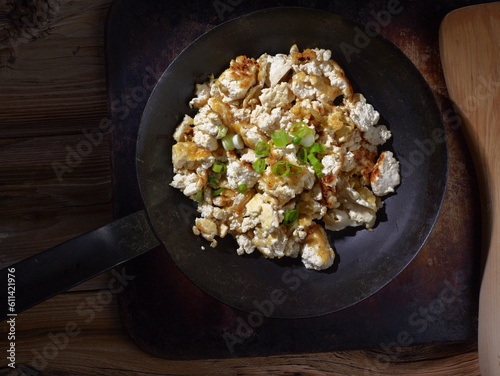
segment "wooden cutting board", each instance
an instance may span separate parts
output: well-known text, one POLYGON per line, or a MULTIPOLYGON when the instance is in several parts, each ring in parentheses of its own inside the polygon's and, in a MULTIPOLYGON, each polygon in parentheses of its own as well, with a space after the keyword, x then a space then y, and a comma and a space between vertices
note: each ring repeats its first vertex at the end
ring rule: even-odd
POLYGON ((478 335, 480 368, 483 376, 500 376, 500 160, 498 153, 500 146, 500 2, 496 2, 458 9, 447 15, 441 25, 439 38, 441 58, 446 82, 450 96, 463 120, 462 126, 468 138, 469 145, 476 164, 482 190, 483 216, 483 262, 484 268, 480 290, 478 335))

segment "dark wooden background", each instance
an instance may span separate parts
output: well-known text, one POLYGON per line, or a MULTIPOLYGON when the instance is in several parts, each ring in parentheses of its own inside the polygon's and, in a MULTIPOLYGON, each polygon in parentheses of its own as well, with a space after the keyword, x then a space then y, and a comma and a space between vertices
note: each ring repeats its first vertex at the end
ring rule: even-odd
MULTIPOLYGON (((104 34, 105 17, 111 1, 27 0, 21 2, 3 1, 0 8, 0 268, 107 223, 113 219, 112 197, 111 142, 108 133, 86 158, 70 160, 71 171, 67 170, 61 182, 54 170, 54 162, 64 162, 83 138, 82 130, 97 130, 100 121, 108 116, 105 67, 104 34)), ((441 344, 404 348, 379 349, 282 356, 184 361, 171 361, 154 358, 140 351, 127 336, 120 321, 115 296, 102 293, 113 276, 106 273, 66 293, 53 298, 18 316, 16 326, 16 354, 17 372, 8 368, 6 356, 8 325, 0 322, 0 375, 32 374, 51 375, 195 375, 219 374, 274 375, 479 375, 476 344, 441 344)))

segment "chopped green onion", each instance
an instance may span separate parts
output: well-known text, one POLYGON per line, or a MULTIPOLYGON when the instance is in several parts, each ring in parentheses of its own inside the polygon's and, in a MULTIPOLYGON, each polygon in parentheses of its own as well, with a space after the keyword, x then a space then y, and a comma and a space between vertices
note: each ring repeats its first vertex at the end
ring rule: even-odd
POLYGON ((264 159, 257 159, 252 165, 253 169, 257 172, 259 173, 263 173, 264 172, 266 167, 266 163, 264 159))
POLYGON ((217 139, 220 139, 227 135, 227 127, 223 124, 219 124, 218 129, 217 139))
POLYGON ((289 174, 290 170, 290 165, 288 161, 284 161, 282 160, 275 163, 272 168, 272 172, 275 176, 279 177, 283 177, 289 174))
POLYGON ((291 134, 294 136, 304 137, 305 135, 310 133, 313 134, 314 134, 314 130, 306 126, 305 122, 300 122, 304 125, 302 127, 297 130, 292 126, 292 129, 291 134))
POLYGON ((291 226, 295 224, 298 220, 299 216, 299 211, 295 209, 289 211, 285 214, 283 224, 286 226, 291 226))
POLYGON ((294 131, 292 135, 298 137, 304 137, 306 133, 307 133, 310 128, 309 128, 305 126, 298 130, 294 131))
POLYGON ((304 164, 305 164, 309 161, 307 159, 308 153, 307 149, 305 147, 301 147, 298 152, 297 155, 297 159, 304 164))
POLYGON ((228 134, 222 138, 222 144, 224 149, 227 150, 231 150, 235 149, 235 146, 233 142, 233 136, 236 134, 232 133, 229 133, 231 134, 228 134))
POLYGON ((259 141, 261 142, 258 142, 255 148, 255 154, 260 156, 264 156, 269 154, 269 151, 270 147, 269 143, 264 141, 259 141))
MULTIPOLYGON (((310 132, 307 132, 302 138, 301 142, 300 142, 303 146, 308 147, 312 146, 314 143, 315 142, 314 131, 310 132)), ((310 128, 306 128, 309 129, 310 131, 310 128)))
POLYGON ((293 142, 295 145, 295 142, 302 144, 304 146, 309 147, 313 144, 315 139, 314 134, 315 136, 315 132, 312 128, 307 127, 305 122, 298 122, 300 123, 296 123, 291 127, 291 131, 290 133, 294 136, 296 136, 293 142), (304 125, 301 128, 297 129, 300 125, 304 125), (294 141, 298 138, 300 138, 300 141, 294 141))
POLYGON ((238 184, 238 190, 241 192, 239 193, 246 194, 248 191, 248 189, 246 184, 240 184, 239 186, 238 184))
POLYGON ((217 178, 216 178, 213 176, 209 176, 208 179, 209 184, 214 186, 217 185, 218 181, 217 178))
POLYGON ((316 143, 316 141, 311 147, 309 150, 310 153, 323 153, 326 149, 325 145, 320 143, 316 143))
POLYGON ((201 202, 203 199, 203 190, 199 190, 196 194, 195 196, 195 200, 198 202, 201 202))
POLYGON ((232 137, 233 144, 236 149, 240 149, 244 148, 245 145, 242 138, 239 134, 234 134, 233 139, 232 137))
POLYGON ((297 136, 293 138, 292 143, 292 144, 297 145, 301 142, 302 138, 297 136))
POLYGON ((289 142, 289 137, 283 129, 281 129, 276 131, 271 134, 271 137, 274 143, 277 147, 282 147, 286 146, 289 142))
POLYGON ((306 124, 304 121, 299 121, 301 122, 294 123, 290 129, 290 134, 294 136, 298 136, 300 134, 298 134, 305 126, 307 129, 306 124))
POLYGON ((309 154, 308 157, 308 158, 316 172, 316 176, 321 179, 323 166, 313 154, 309 154))
POLYGON ((225 164, 223 162, 217 161, 213 163, 212 170, 217 173, 222 173, 226 172, 227 168, 225 164))
POLYGON ((222 187, 220 188, 219 188, 215 190, 212 191, 212 196, 215 197, 220 195, 220 194, 226 189, 222 187))
POLYGON ((289 164, 290 168, 290 170, 289 174, 292 175, 297 175, 301 173, 302 171, 302 167, 293 164, 289 164))

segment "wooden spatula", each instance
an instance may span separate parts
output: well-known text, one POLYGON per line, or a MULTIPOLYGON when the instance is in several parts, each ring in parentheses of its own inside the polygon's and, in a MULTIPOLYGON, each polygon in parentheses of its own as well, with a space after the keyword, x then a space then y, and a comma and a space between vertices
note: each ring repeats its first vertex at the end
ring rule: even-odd
POLYGON ((441 58, 444 74, 450 97, 463 121, 463 125, 475 163, 480 181, 484 217, 483 226, 483 257, 484 267, 480 290, 478 336, 480 370, 483 376, 500 376, 500 370, 500 2, 467 7, 456 10, 447 15, 441 24, 439 38, 441 58))

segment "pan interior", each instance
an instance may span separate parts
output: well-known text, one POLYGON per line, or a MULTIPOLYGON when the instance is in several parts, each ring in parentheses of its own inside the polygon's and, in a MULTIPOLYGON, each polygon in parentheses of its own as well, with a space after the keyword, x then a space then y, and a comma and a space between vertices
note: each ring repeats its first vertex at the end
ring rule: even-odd
POLYGON ((261 11, 222 24, 201 37, 182 52, 163 74, 149 100, 143 115, 138 138, 137 170, 142 193, 153 227, 178 266, 189 279, 209 294, 229 305, 247 312, 258 311, 263 302, 271 301, 273 309, 263 313, 267 316, 293 318, 318 316, 348 307, 370 296, 396 277, 418 253, 435 223, 444 195, 447 171, 447 148, 441 115, 431 91, 423 78, 407 57, 391 43, 379 36, 369 38, 369 43, 362 46, 356 44, 359 27, 351 22, 329 13, 301 8, 281 8, 261 11), (263 53, 287 53, 294 43, 301 49, 318 47, 331 50, 333 59, 344 69, 356 92, 361 92, 380 113, 383 122, 393 133, 391 148, 401 164, 401 183, 395 194, 385 199, 385 205, 373 233, 363 230, 328 233, 340 261, 336 268, 321 272, 305 270, 299 260, 269 260, 260 255, 236 256, 236 241, 228 237, 221 240, 217 248, 211 249, 206 241, 191 232, 197 214, 195 203, 183 196, 182 192, 169 186, 173 177, 171 150, 174 141, 171 136, 185 114, 195 115, 188 105, 197 83, 205 82, 211 72, 218 76, 235 56, 244 55, 257 58, 263 53), (434 153, 424 153, 418 146, 433 141, 434 153))

